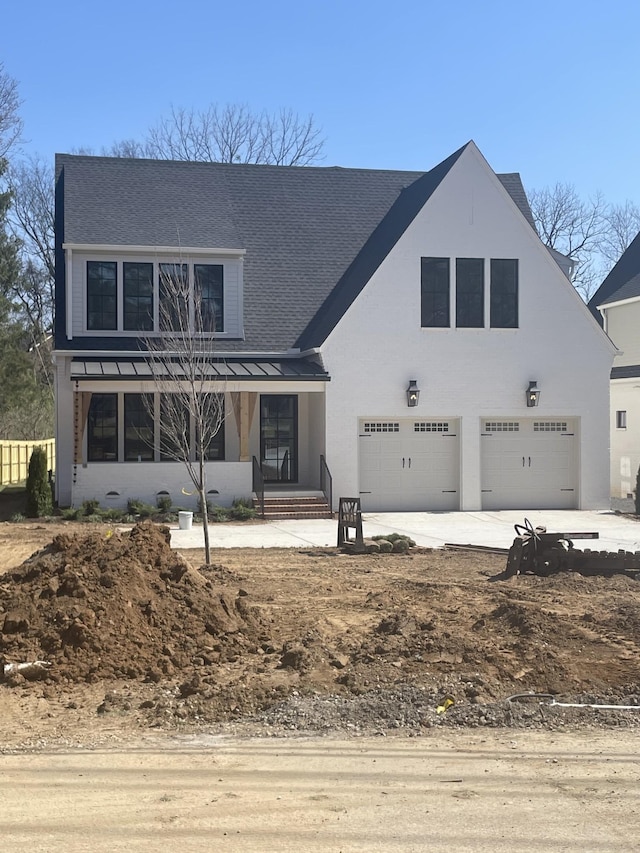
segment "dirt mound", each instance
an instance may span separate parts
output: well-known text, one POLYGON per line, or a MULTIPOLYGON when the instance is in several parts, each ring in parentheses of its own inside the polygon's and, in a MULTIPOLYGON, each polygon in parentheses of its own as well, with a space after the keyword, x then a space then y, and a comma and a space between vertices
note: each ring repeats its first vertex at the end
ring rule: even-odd
POLYGON ((155 682, 176 677, 191 680, 198 666, 223 662, 253 649, 261 633, 260 621, 241 593, 216 585, 171 549, 169 529, 142 522, 128 534, 93 532, 87 535, 60 534, 45 548, 3 578, 0 588, 0 653, 8 661, 46 660, 52 664, 46 676, 55 681, 95 681, 99 679, 142 679, 155 682))
MULTIPOLYGON (((334 549, 221 549, 214 552, 215 567, 195 569, 168 545, 169 530, 146 523, 123 536, 69 522, 52 527, 26 523, 0 529, 0 615, 0 654, 8 662, 51 661, 51 668, 9 674, 0 695, 0 714, 15 721, 16 739, 25 720, 31 719, 34 736, 66 719, 82 730, 110 731, 117 726, 157 726, 256 725, 259 731, 294 731, 340 724, 350 731, 432 725, 545 725, 566 719, 567 709, 540 709, 535 701, 516 707, 505 699, 516 694, 549 693, 569 701, 640 705, 640 582, 630 577, 585 577, 570 573, 548 577, 526 576, 502 579, 504 560, 491 555, 413 549, 409 554, 342 555, 334 549), (17 568, 14 554, 47 542, 51 543, 17 568), (455 700, 444 715, 436 711, 445 695, 455 700)), ((189 555, 195 566, 204 558, 200 549, 189 555)))

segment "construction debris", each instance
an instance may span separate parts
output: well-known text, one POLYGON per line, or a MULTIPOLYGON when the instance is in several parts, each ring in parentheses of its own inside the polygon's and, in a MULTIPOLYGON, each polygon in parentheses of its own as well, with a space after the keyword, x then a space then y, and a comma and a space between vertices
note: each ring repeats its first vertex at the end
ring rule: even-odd
POLYGON ((577 572, 583 575, 603 575, 608 577, 617 574, 629 574, 634 576, 640 572, 640 552, 627 552, 623 550, 615 552, 584 550, 574 549, 573 538, 592 539, 600 538, 598 533, 548 533, 545 526, 534 527, 529 520, 525 518, 524 525, 515 525, 516 536, 508 553, 507 564, 504 575, 508 577, 528 572, 545 577, 558 572, 577 572))

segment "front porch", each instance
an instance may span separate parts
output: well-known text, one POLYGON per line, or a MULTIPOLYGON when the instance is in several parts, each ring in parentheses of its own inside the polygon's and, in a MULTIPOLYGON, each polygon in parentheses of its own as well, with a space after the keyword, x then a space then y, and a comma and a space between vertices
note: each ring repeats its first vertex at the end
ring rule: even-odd
MULTIPOLYGON (((227 383, 224 392, 224 417, 220 432, 206 463, 207 498, 211 505, 230 506, 235 499, 256 499, 260 513, 272 518, 276 513, 282 517, 326 517, 330 511, 330 478, 323 459, 325 439, 325 400, 323 381, 282 381, 227 383)), ((60 443, 58 499, 61 506, 79 506, 86 500, 98 500, 102 506, 124 509, 131 498, 155 505, 159 499, 169 498, 173 506, 197 509, 197 494, 184 463, 167 457, 162 441, 162 396, 155 387, 141 381, 116 382, 105 377, 103 381, 76 380, 66 408, 63 394, 59 394, 59 425, 63 425, 65 411, 73 440, 60 443), (138 404, 144 395, 155 400, 152 408, 138 404)), ((196 423, 191 423, 191 459, 194 455, 196 423)))

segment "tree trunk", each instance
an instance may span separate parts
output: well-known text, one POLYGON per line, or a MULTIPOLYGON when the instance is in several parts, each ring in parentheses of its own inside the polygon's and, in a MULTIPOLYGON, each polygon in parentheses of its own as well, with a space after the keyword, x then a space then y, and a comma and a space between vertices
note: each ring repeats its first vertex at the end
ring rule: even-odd
POLYGON ((203 523, 203 527, 205 551, 205 565, 210 566, 211 562, 209 532, 208 521, 208 509, 206 497, 206 485, 205 464, 203 448, 201 445, 199 451, 199 487, 200 501, 203 523))
POLYGON ((208 519, 208 510, 204 488, 201 492, 203 526, 205 553, 205 566, 211 566, 210 545, 208 519))

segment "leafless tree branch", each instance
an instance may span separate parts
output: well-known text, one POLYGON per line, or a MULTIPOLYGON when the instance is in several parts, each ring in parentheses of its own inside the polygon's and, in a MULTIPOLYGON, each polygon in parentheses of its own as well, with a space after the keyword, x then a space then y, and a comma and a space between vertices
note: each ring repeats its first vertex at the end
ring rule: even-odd
POLYGON ((203 301, 194 284, 183 271, 183 262, 179 259, 175 264, 162 264, 159 312, 160 333, 146 338, 147 359, 161 403, 160 450, 163 455, 183 463, 198 494, 203 520, 206 560, 210 564, 210 549, 208 525, 207 488, 207 472, 206 463, 209 446, 222 427, 225 416, 224 403, 226 384, 212 365, 221 363, 216 356, 211 318, 202 308, 203 301))
POLYGON ((586 301, 597 287, 603 273, 599 255, 601 245, 608 228, 607 217, 608 207, 602 195, 598 193, 584 202, 572 184, 557 183, 554 187, 531 191, 528 195, 534 219, 539 235, 546 245, 573 259, 575 263, 573 283, 586 301))
POLYGON ((145 142, 138 148, 117 142, 113 151, 121 149, 137 152, 132 156, 146 156, 157 159, 236 163, 257 163, 277 165, 309 165, 321 159, 324 142, 312 116, 302 118, 292 110, 281 110, 276 113, 254 113, 244 104, 228 104, 223 107, 214 104, 202 111, 173 107, 170 114, 149 130, 145 142))
POLYGON ((18 92, 18 83, 5 71, 4 64, 0 61, 0 158, 6 157, 12 148, 20 142, 23 129, 23 122, 19 114, 21 102, 18 92))

